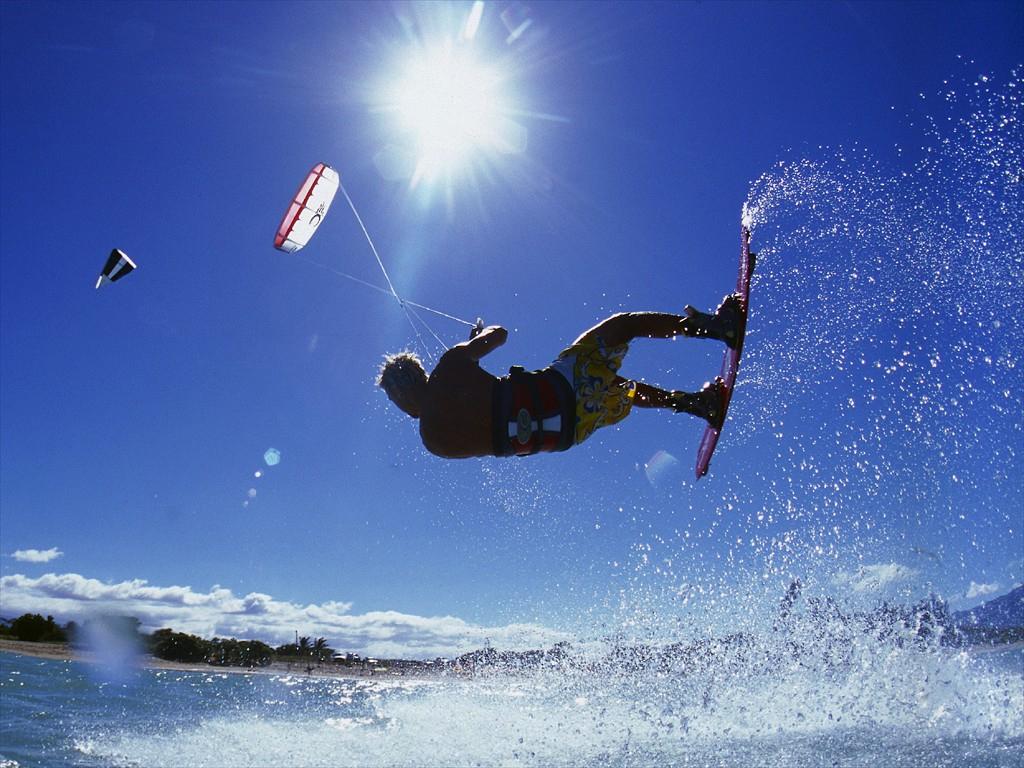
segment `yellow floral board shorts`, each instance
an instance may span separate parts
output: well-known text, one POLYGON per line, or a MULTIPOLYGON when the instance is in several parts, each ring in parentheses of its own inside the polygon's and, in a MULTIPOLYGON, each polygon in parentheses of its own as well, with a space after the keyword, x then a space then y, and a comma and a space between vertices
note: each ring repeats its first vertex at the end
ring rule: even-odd
POLYGON ((607 348, 597 336, 574 345, 562 351, 551 367, 563 375, 572 385, 576 398, 575 444, 580 444, 599 428, 617 423, 628 415, 632 407, 635 394, 635 385, 631 382, 623 380, 616 382, 617 373, 628 350, 628 344, 607 348))

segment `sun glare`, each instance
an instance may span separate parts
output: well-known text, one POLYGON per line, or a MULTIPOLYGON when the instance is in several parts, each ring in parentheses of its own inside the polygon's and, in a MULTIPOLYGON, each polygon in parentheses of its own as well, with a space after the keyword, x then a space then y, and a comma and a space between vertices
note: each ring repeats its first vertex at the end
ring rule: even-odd
POLYGON ((427 205, 440 192, 450 208, 461 191, 477 197, 485 185, 501 181, 514 184, 529 183, 527 149, 530 133, 524 121, 531 119, 558 120, 553 116, 528 110, 518 101, 522 72, 529 71, 537 36, 531 33, 529 9, 519 5, 495 15, 484 1, 449 3, 439 1, 402 6, 395 16, 406 34, 391 47, 392 65, 380 74, 366 95, 372 111, 383 117, 381 141, 372 158, 380 177, 390 182, 401 182, 418 191, 417 200, 427 205))
POLYGON ((477 152, 511 153, 521 150, 517 124, 507 118, 500 87, 502 79, 498 72, 477 62, 466 49, 448 47, 429 54, 420 53, 407 62, 388 101, 388 107, 396 113, 400 129, 411 138, 417 156, 413 182, 455 172, 477 152))

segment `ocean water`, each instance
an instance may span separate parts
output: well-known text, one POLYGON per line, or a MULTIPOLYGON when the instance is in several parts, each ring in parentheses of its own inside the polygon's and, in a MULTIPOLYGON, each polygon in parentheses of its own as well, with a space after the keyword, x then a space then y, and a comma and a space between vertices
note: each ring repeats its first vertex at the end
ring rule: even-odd
POLYGON ((949 649, 910 649, 871 641, 850 645, 841 653, 799 655, 766 645, 739 652, 724 645, 685 669, 567 668, 431 680, 347 679, 138 669, 116 682, 103 681, 94 665, 0 654, 0 766, 26 766, 541 766, 1021 766, 1024 759, 1024 649, 976 654, 949 649))

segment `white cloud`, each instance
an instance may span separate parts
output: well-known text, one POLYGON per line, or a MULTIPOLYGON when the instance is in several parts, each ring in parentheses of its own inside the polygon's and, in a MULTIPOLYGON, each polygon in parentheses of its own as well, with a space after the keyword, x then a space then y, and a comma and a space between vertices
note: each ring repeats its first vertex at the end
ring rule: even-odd
POLYGON ((895 563, 884 564, 880 563, 862 566, 854 574, 838 573, 833 580, 838 584, 849 588, 854 592, 870 592, 883 590, 899 582, 908 580, 916 576, 918 572, 910 567, 895 563))
POLYGON ((570 639, 568 635, 532 623, 486 627, 451 616, 426 617, 390 611, 373 611, 358 615, 350 614, 352 603, 335 601, 306 605, 299 605, 254 592, 240 597, 217 584, 204 593, 185 586, 156 587, 138 579, 111 584, 73 573, 50 573, 36 578, 18 574, 0 577, 0 615, 13 616, 28 612, 54 615, 59 621, 80 620, 99 613, 114 613, 138 617, 146 632, 165 627, 209 638, 214 636, 259 639, 275 645, 292 641, 297 630, 301 636, 325 637, 333 648, 387 657, 425 658, 454 655, 482 647, 487 638, 498 649, 520 649, 549 647, 558 641, 570 639))
POLYGON ((972 580, 969 588, 965 596, 970 599, 987 595, 992 594, 998 591, 999 587, 998 583, 986 584, 980 584, 976 583, 972 580))
POLYGON ((22 562, 35 563, 47 563, 60 557, 65 553, 55 547, 46 550, 28 549, 15 551, 12 555, 14 559, 22 562))

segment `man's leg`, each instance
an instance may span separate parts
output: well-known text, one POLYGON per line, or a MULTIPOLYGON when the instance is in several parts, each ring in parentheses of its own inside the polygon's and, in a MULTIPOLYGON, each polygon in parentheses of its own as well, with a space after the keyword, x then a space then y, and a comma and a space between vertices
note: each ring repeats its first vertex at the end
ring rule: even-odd
MULTIPOLYGON (((675 402, 672 397, 672 393, 651 385, 641 382, 631 382, 635 389, 634 402, 635 407, 648 408, 675 408, 675 402)), ((616 384, 629 385, 629 382, 620 377, 616 380, 616 384)))
MULTIPOLYGON (((585 332, 573 342, 574 346, 597 337, 605 347, 615 347, 641 337, 666 339, 681 335, 696 336, 689 317, 657 312, 641 312, 637 313, 619 313, 608 318, 585 332)), ((713 427, 720 427, 722 423, 722 379, 717 379, 697 392, 667 391, 639 382, 633 382, 635 389, 633 405, 646 408, 670 408, 677 412, 689 413, 704 419, 713 427)), ((617 375, 615 383, 621 386, 629 386, 631 382, 617 375)))
MULTIPOLYGON (((691 393, 680 391, 666 391, 654 386, 641 382, 632 382, 635 389, 634 406, 644 408, 668 408, 680 413, 687 413, 704 419, 713 427, 720 428, 722 423, 721 404, 723 382, 719 378, 704 386, 699 392, 691 393)), ((621 377, 617 377, 616 384, 625 386, 631 383, 621 377)))
POLYGON ((617 346, 641 337, 652 338, 671 338, 685 333, 685 317, 668 313, 650 312, 639 312, 637 313, 620 313, 613 315, 584 332, 572 344, 578 344, 594 336, 598 336, 606 347, 617 346))
POLYGON ((738 296, 734 294, 726 297, 713 314, 701 313, 691 306, 686 307, 685 316, 656 312, 617 313, 584 332, 573 344, 578 344, 594 336, 598 336, 607 348, 630 342, 636 338, 655 338, 666 339, 681 335, 698 338, 709 338, 725 342, 728 346, 734 346, 738 337, 741 312, 738 296))

